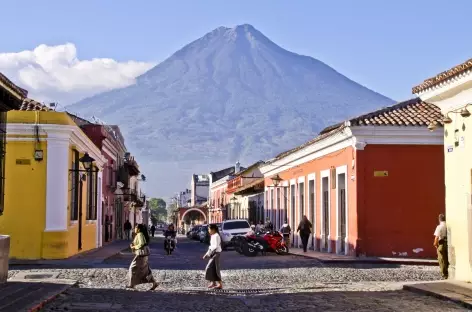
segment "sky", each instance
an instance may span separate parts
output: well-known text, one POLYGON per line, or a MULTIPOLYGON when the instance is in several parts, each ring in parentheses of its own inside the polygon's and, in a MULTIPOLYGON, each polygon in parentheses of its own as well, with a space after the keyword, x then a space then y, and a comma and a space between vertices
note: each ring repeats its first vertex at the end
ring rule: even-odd
POLYGON ((144 0, 140 1, 116 0, 47 1, 15 0, 2 3, 2 17, 4 32, 0 41, 0 70, 40 100, 68 104, 99 92, 132 84, 135 78, 190 42, 219 26, 231 27, 246 23, 251 24, 277 44, 290 51, 314 57, 326 63, 347 77, 395 100, 404 100, 412 97, 411 88, 426 79, 467 60, 472 57, 472 44, 469 31, 472 0, 404 0, 386 1, 378 0, 284 1, 280 0, 238 1, 189 0, 171 1, 144 0))

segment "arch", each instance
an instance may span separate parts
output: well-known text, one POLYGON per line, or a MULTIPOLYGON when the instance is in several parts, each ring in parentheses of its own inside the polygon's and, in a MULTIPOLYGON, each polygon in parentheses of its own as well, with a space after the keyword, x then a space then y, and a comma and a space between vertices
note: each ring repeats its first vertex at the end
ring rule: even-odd
POLYGON ((184 220, 184 218, 188 212, 194 211, 198 211, 199 212, 203 215, 204 219, 204 221, 207 221, 206 215, 201 209, 197 208, 191 208, 187 210, 182 214, 181 219, 182 220, 184 220))

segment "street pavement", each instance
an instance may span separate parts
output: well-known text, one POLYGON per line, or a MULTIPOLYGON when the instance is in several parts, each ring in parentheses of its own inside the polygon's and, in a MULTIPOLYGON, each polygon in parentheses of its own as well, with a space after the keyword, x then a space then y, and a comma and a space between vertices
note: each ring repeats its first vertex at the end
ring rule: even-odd
MULTIPOLYGON (((177 249, 171 256, 164 255, 163 238, 154 238, 151 245, 152 253, 150 261, 153 272, 160 285, 156 291, 148 291, 149 285, 140 286, 135 290, 125 290, 127 268, 133 256, 130 252, 123 252, 89 268, 28 267, 27 272, 59 272, 58 278, 78 280, 79 284, 48 304, 42 311, 198 311, 411 311, 464 311, 464 308, 453 303, 401 290, 404 282, 439 280, 438 268, 429 266, 413 266, 358 264, 353 265, 341 264, 325 265, 314 259, 296 256, 280 256, 273 254, 248 258, 230 250, 222 253, 222 273, 225 291, 208 291, 203 271, 206 264, 201 258, 207 249, 206 245, 180 237, 177 249)), ((9 275, 19 274, 13 267, 9 275)))

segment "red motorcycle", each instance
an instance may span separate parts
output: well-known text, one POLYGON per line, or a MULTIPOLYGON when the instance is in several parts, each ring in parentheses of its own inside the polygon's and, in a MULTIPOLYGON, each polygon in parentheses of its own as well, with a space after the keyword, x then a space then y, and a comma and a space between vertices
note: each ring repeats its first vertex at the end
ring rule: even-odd
POLYGON ((255 255, 258 251, 263 254, 268 251, 273 252, 280 255, 288 254, 289 250, 288 246, 286 245, 282 235, 278 232, 268 232, 264 234, 257 233, 259 235, 250 235, 246 236, 246 245, 254 247, 254 253, 250 255, 255 255))
POLYGON ((288 254, 289 250, 288 246, 286 245, 282 235, 279 232, 276 231, 272 232, 267 232, 264 236, 263 234, 263 238, 267 243, 269 247, 268 251, 272 251, 280 255, 288 254))

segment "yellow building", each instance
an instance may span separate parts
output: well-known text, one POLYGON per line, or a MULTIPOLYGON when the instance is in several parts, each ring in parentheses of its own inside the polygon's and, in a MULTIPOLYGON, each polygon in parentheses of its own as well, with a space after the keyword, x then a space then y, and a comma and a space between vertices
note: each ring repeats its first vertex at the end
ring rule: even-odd
MULTIPOLYGON (((471 203, 472 181, 472 119, 471 115, 472 109, 472 59, 425 81, 422 84, 413 88, 413 92, 424 101, 434 104, 441 108, 444 115, 445 181, 446 189, 446 223, 448 228, 449 270, 449 276, 458 280, 467 281, 472 281, 472 207, 471 203)), ((434 131, 438 124, 430 124, 430 130, 434 131)), ((434 229, 430 230, 433 236, 434 229)), ((437 131, 443 131, 438 127, 437 131)))
POLYGON ((37 102, 28 99, 24 101, 21 111, 11 111, 7 113, 7 137, 5 167, 6 176, 5 191, 5 207, 3 215, 0 219, 0 232, 11 236, 10 258, 23 259, 61 259, 70 257, 82 251, 93 249, 99 246, 100 240, 98 228, 101 220, 102 165, 106 162, 100 151, 65 112, 57 112, 49 110, 37 102), (90 156, 87 163, 84 155, 90 156), (87 171, 84 167, 91 167, 87 171), (92 164, 90 157, 94 159, 92 164))

